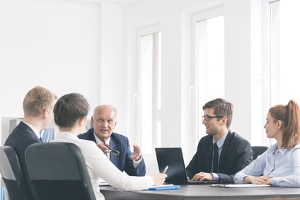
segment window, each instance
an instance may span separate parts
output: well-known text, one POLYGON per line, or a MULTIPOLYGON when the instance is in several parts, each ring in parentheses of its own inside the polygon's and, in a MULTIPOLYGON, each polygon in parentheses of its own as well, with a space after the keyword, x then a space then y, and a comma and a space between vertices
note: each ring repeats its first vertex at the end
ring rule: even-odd
MULTIPOLYGON (((287 103, 291 99, 295 99, 300 105, 300 93, 297 91, 300 84, 299 74, 294 71, 299 67, 300 63, 299 58, 299 49, 300 41, 299 37, 300 33, 300 29, 298 25, 298 20, 300 17, 299 9, 300 1, 295 0, 291 0, 285 1, 281 0, 272 3, 274 12, 276 12, 272 17, 278 20, 278 24, 279 30, 277 34, 279 39, 275 42, 280 43, 277 46, 277 51, 279 51, 279 67, 278 74, 274 77, 279 79, 280 86, 279 91, 279 103, 287 103)), ((275 80, 271 83, 273 83, 277 80, 275 80)), ((273 87, 273 92, 275 89, 273 87)))
POLYGON ((194 46, 194 50, 195 54, 194 59, 194 67, 193 76, 195 88, 194 110, 196 110, 194 118, 196 127, 194 131, 198 134, 195 141, 198 142, 201 137, 205 135, 205 130, 203 126, 201 117, 203 114, 202 106, 208 101, 219 97, 224 98, 224 59, 224 24, 223 7, 217 7, 200 13, 193 16, 193 20, 194 46))
MULTIPOLYGON (((295 68, 299 66, 300 62, 298 58, 298 52, 297 48, 300 44, 299 36, 300 30, 296 24, 299 17, 298 10, 300 3, 299 1, 291 0, 287 1, 271 0, 264 0, 264 17, 265 21, 264 30, 265 34, 264 41, 264 74, 265 79, 263 93, 264 91, 264 97, 263 102, 265 113, 267 113, 270 107, 277 104, 287 104, 290 99, 293 99, 300 103, 300 93, 295 92, 300 84, 299 76, 295 73, 295 68)), ((270 140, 269 144, 272 143, 276 140, 270 140)))
POLYGON ((138 50, 139 54, 138 71, 139 86, 138 91, 138 103, 137 101, 138 112, 137 129, 140 134, 139 138, 141 145, 143 149, 143 153, 153 153, 154 147, 160 146, 161 132, 160 120, 161 98, 160 94, 161 86, 161 78, 160 74, 161 62, 160 54, 161 48, 161 33, 156 30, 150 30, 150 33, 144 29, 138 34, 138 50))

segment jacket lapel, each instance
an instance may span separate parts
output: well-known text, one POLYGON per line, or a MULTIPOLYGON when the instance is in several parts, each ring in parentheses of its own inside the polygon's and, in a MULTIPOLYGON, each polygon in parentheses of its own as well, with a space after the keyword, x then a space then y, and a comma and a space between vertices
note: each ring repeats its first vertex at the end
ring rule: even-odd
POLYGON ((210 173, 212 169, 212 165, 213 151, 213 145, 212 138, 209 142, 208 147, 208 152, 206 160, 207 160, 207 165, 206 165, 208 173, 209 171, 210 173))
MULTIPOLYGON (((110 153, 110 158, 111 162, 112 162, 117 165, 118 163, 119 157, 120 156, 115 154, 111 152, 110 153)), ((118 143, 116 143, 111 137, 110 144, 109 143, 110 147, 120 152, 120 147, 118 143)))
POLYGON ((223 165, 221 164, 220 163, 226 162, 225 160, 224 162, 224 158, 226 154, 226 153, 228 150, 231 143, 232 137, 233 136, 232 132, 229 131, 224 142, 221 153, 219 161, 219 163, 220 167, 221 166, 223 165))

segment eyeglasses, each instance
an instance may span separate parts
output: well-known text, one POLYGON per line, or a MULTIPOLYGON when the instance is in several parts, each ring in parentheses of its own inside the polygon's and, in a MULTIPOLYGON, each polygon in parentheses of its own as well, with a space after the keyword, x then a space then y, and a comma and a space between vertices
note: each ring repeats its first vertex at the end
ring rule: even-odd
POLYGON ((223 118, 223 116, 214 116, 204 115, 203 117, 202 115, 202 120, 204 120, 208 122, 209 120, 213 118, 217 118, 218 119, 223 118))

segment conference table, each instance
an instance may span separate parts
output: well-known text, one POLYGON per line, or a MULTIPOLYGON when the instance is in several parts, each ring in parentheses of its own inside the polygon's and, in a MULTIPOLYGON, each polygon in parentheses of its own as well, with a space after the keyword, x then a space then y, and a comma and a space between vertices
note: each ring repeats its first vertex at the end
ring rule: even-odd
POLYGON ((300 188, 293 188, 271 187, 258 187, 236 188, 214 187, 210 185, 181 185, 180 189, 174 190, 148 191, 121 191, 113 188, 109 186, 101 186, 100 189, 101 193, 104 195, 106 200, 199 200, 197 199, 206 200, 237 200, 235 199, 241 200, 245 199, 258 200, 277 200, 281 199, 296 200, 300 200, 300 188))

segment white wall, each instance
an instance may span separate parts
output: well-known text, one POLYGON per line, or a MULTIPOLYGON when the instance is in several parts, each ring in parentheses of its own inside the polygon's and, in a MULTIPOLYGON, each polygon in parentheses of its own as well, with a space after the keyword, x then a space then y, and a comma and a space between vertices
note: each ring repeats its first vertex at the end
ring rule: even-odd
POLYGON ((107 2, 103 3, 93 3, 73 1, 47 0, 40 1, 30 0, 0 0, 0 88, 1 94, 0 117, 22 117, 22 101, 25 94, 28 90, 37 85, 42 85, 52 90, 60 96, 70 92, 80 92, 89 99, 92 108, 98 104, 112 104, 118 108, 118 122, 117 131, 129 136, 132 143, 136 143, 133 132, 135 124, 133 112, 135 111, 133 96, 136 91, 135 75, 136 71, 136 43, 135 32, 137 28, 156 23, 160 25, 162 33, 162 111, 161 115, 162 125, 162 146, 182 146, 187 161, 193 155, 197 141, 193 141, 190 121, 193 111, 190 104, 189 90, 191 65, 191 34, 188 29, 191 25, 190 17, 195 12, 218 5, 224 4, 225 23, 225 65, 226 69, 225 86, 225 98, 234 103, 234 117, 231 129, 253 142, 251 131, 260 132, 262 127, 253 128, 256 105, 252 101, 255 86, 256 77, 259 73, 250 69, 259 62, 253 54, 253 46, 259 46, 259 37, 254 45, 252 40, 259 34, 253 20, 259 12, 253 12, 260 4, 260 0, 165 0, 141 0, 130 4, 120 5, 107 2))
POLYGON ((116 107, 117 111, 117 116, 118 120, 116 130, 125 135, 127 134, 127 97, 127 69, 125 64, 122 59, 123 55, 122 48, 122 7, 117 4, 108 2, 104 2, 99 4, 98 15, 98 26, 99 30, 98 39, 99 49, 98 47, 99 68, 97 74, 93 74, 96 78, 97 84, 97 94, 98 104, 110 104, 116 107))
POLYGON ((41 1, 29 0, 0 0, 0 88, 1 94, 0 117, 23 117, 22 101, 27 91, 37 85, 43 86, 53 91, 59 96, 67 93, 74 92, 82 93, 89 101, 93 108, 97 101, 97 88, 98 48, 97 40, 98 36, 98 4, 67 1, 57 1, 45 0, 41 1))

